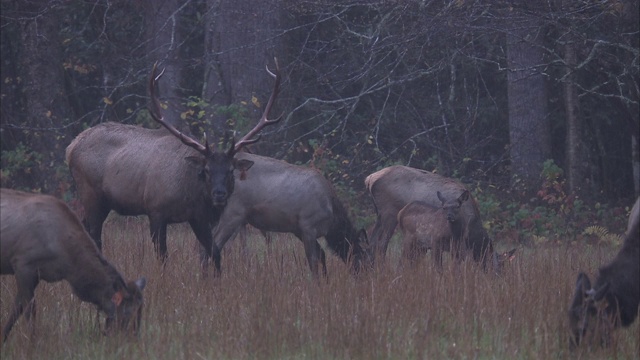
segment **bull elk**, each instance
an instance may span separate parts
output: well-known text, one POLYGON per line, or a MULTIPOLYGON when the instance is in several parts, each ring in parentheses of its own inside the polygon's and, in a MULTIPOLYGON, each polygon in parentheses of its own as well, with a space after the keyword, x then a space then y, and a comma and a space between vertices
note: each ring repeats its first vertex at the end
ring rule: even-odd
POLYGON ((161 113, 161 107, 155 92, 158 78, 155 64, 149 82, 149 90, 151 99, 150 114, 164 128, 150 129, 110 122, 98 125, 80 133, 66 149, 66 159, 77 187, 78 198, 86 211, 82 222, 100 249, 102 245, 101 236, 103 223, 112 209, 122 215, 147 215, 149 219, 151 236, 159 257, 165 261, 167 255, 166 234, 167 224, 187 222, 205 251, 201 259, 204 265, 212 257, 219 260, 219 254, 212 245, 211 231, 234 188, 234 169, 244 174, 253 164, 250 160, 233 157, 245 146, 259 140, 258 132, 266 126, 276 123, 280 118, 271 121, 268 117, 278 93, 281 80, 278 64, 276 60, 276 73, 268 72, 276 80, 273 90, 259 123, 238 142, 232 141, 227 152, 217 152, 205 141, 204 145, 183 133, 165 121, 161 113))
POLYGON ((606 346, 610 344, 613 330, 620 326, 627 327, 635 321, 639 310, 640 302, 640 196, 636 201, 631 211, 623 245, 614 259, 608 264, 600 268, 598 276, 593 286, 588 276, 582 272, 578 275, 574 295, 569 311, 569 319, 571 330, 571 338, 570 345, 572 349, 584 342, 590 346, 597 345, 606 346))
MULTIPOLYGON (((397 226, 398 212, 408 204, 415 201, 422 201, 432 206, 440 206, 441 202, 437 195, 438 190, 445 198, 456 198, 467 189, 460 183, 452 179, 423 170, 397 165, 382 169, 368 176, 365 180, 365 184, 373 199, 377 217, 370 240, 373 253, 372 259, 385 256, 388 244, 397 226)), ((513 258, 514 250, 499 255, 494 251, 493 244, 482 225, 482 220, 475 199, 470 195, 468 200, 461 205, 459 217, 462 224, 462 242, 464 246, 464 251, 470 250, 475 261, 482 263, 483 268, 487 270, 487 265, 491 266, 496 273, 500 272, 505 260, 513 258)))
POLYGON ((116 268, 105 259, 75 214, 61 201, 51 196, 27 193, 8 189, 0 189, 0 242, 1 274, 14 275, 17 286, 17 293, 9 318, 4 326, 2 338, 4 342, 13 326, 24 310, 32 328, 36 312, 35 307, 34 292, 40 280, 51 282, 66 280, 80 299, 94 304, 107 315, 105 327, 107 331, 116 330, 137 332, 140 324, 143 304, 142 291, 147 283, 144 277, 136 281, 126 282, 116 268))
POLYGON ((461 247, 462 223, 459 216, 460 207, 469 197, 469 192, 465 190, 461 195, 453 200, 445 200, 439 190, 436 195, 441 202, 441 207, 436 207, 422 201, 413 201, 400 210, 397 216, 398 223, 403 236, 403 258, 409 261, 414 262, 431 248, 435 265, 438 271, 442 271, 442 251, 451 251, 456 259, 461 259, 461 247))
MULTIPOLYGON (((352 271, 358 272, 365 255, 366 233, 362 230, 356 231, 347 215, 347 211, 336 195, 331 183, 317 170, 294 165, 275 159, 242 152, 236 157, 253 162, 252 172, 242 179, 236 177, 234 193, 230 196, 227 204, 213 233, 213 241, 220 251, 233 236, 248 223, 261 231, 292 233, 302 241, 309 266, 314 277, 318 277, 320 264, 326 276, 325 253, 316 240, 320 237, 324 237, 329 248, 344 261, 351 264, 352 271)), ((219 262, 215 266, 220 269, 219 262)))

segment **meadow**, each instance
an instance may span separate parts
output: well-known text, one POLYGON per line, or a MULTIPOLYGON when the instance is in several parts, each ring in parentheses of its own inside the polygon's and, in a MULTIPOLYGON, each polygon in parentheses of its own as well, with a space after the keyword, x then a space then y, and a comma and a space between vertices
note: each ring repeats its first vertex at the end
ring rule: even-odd
MULTIPOLYGON (((445 252, 444 273, 437 274, 429 255, 414 268, 398 267, 400 246, 397 236, 392 241, 386 262, 370 272, 356 276, 350 274, 345 264, 327 251, 328 278, 316 281, 311 277, 301 242, 289 234, 277 234, 269 247, 258 232, 250 232, 246 247, 237 239, 228 243, 222 258, 223 275, 219 277, 203 276, 200 268, 197 241, 186 225, 171 225, 168 235, 169 259, 164 267, 156 259, 145 218, 111 216, 105 226, 104 253, 127 279, 147 278, 143 322, 139 337, 105 337, 101 333, 105 315, 97 317, 95 306, 79 302, 66 283, 41 283, 36 291, 37 319, 32 337, 23 317, 19 320, 0 351, 3 359, 377 359, 640 359, 640 321, 616 332, 613 345, 606 349, 569 351, 567 309, 572 296, 577 273, 582 270, 593 276, 599 266, 613 258, 619 248, 609 245, 585 245, 558 238, 539 246, 519 247, 517 255, 501 277, 483 273, 472 260, 456 265, 445 252)), ((16 293, 13 276, 2 276, 0 282, 0 321, 5 322, 16 293)), ((516 245, 497 243, 498 250, 507 250, 516 245)))

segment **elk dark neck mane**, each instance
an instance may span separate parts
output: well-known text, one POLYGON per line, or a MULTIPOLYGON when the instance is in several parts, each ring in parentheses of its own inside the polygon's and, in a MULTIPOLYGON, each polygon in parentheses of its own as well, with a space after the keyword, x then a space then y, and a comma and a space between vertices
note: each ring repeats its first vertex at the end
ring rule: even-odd
POLYGON ((357 231, 350 220, 347 212, 344 206, 334 193, 332 195, 333 219, 333 223, 326 236, 327 245, 343 260, 347 261, 349 256, 349 252, 352 251, 354 255, 360 255, 362 249, 357 231))
POLYGON ((627 286, 634 282, 638 283, 638 260, 640 257, 640 235, 638 225, 639 221, 632 225, 628 230, 623 245, 616 257, 611 263, 599 269, 599 275, 595 283, 594 288, 599 289, 602 285, 607 283, 611 284, 610 291, 606 294, 607 302, 611 305, 614 312, 619 310, 619 318, 622 326, 629 326, 635 319, 637 315, 640 302, 640 287, 627 286), (626 273, 630 274, 628 279, 626 273))

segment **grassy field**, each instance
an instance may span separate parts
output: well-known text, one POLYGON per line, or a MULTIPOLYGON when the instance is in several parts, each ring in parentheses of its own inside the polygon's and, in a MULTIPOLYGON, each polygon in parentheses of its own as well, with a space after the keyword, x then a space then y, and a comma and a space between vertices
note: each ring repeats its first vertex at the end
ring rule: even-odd
MULTIPOLYGON (((198 264, 197 242, 187 227, 180 225, 169 228, 170 259, 164 268, 155 259, 146 221, 141 219, 112 217, 105 226, 104 246, 106 255, 127 278, 147 277, 143 325, 139 338, 103 337, 98 329, 105 322, 102 314, 98 325, 95 308, 74 298, 67 283, 41 284, 36 292, 37 315, 35 336, 31 339, 24 319, 19 320, 0 352, 1 359, 348 359, 545 359, 568 358, 601 359, 639 359, 640 322, 616 332, 613 346, 605 350, 569 352, 567 310, 578 271, 585 270, 592 276, 599 266, 613 258, 618 248, 569 245, 564 241, 538 248, 519 248, 518 255, 501 278, 482 273, 472 261, 456 267, 445 254, 445 271, 440 276, 433 267, 429 256, 415 268, 398 269, 399 243, 394 239, 386 264, 376 271, 355 277, 349 274, 345 265, 335 256, 328 255, 328 279, 317 282, 311 278, 301 242, 289 235, 277 235, 269 249, 259 233, 250 234, 248 247, 242 252, 239 241, 230 241, 223 255, 223 275, 219 278, 203 277, 198 264)), ((6 321, 15 293, 14 278, 2 275, 0 313, 2 322, 6 321)), ((496 244, 500 249, 513 247, 506 244, 496 244)))

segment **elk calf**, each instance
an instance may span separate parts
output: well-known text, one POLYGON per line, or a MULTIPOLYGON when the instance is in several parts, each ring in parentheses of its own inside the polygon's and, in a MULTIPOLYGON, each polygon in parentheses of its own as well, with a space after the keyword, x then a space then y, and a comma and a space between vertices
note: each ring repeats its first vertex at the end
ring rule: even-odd
POLYGON ((636 201, 631 213, 623 245, 613 261, 599 269, 599 273, 593 286, 588 276, 582 272, 578 275, 573 300, 569 310, 569 317, 572 335, 570 344, 572 348, 583 343, 606 346, 610 343, 612 331, 619 326, 627 327, 634 322, 639 310, 640 296, 640 196, 636 201))
MULTIPOLYGON (((388 244, 397 226, 398 212, 409 203, 416 201, 421 201, 436 207, 440 206, 441 202, 436 196, 438 190, 444 197, 454 197, 467 190, 461 182, 426 171, 404 166, 397 165, 385 168, 367 176, 365 184, 372 197, 375 206, 377 217, 371 236, 372 259, 385 256, 388 244)), ((469 194, 469 200, 462 204, 459 212, 462 226, 462 238, 461 242, 470 253, 475 261, 480 262, 485 270, 490 266, 495 273, 500 273, 505 260, 513 257, 515 249, 503 254, 497 254, 494 250, 492 241, 483 227, 482 220, 475 199, 469 194)))
POLYGON ((415 201, 408 204, 398 213, 397 220, 403 235, 403 258, 413 262, 423 255, 431 248, 434 261, 438 271, 442 271, 442 251, 451 251, 456 259, 460 258, 462 249, 460 245, 462 234, 462 225, 459 216, 460 207, 469 197, 469 192, 465 190, 456 200, 445 200, 439 190, 436 195, 442 203, 440 209, 422 201, 415 201))
POLYGON ((16 321, 25 309, 27 318, 31 323, 35 315, 34 291, 40 280, 49 282, 68 281, 74 292, 81 300, 93 303, 107 315, 106 329, 127 330, 137 331, 140 325, 143 302, 142 292, 146 283, 145 278, 127 283, 120 274, 103 256, 74 213, 61 201, 51 196, 27 193, 8 189, 0 189, 0 240, 1 274, 14 275, 16 280, 17 292, 14 304, 3 330, 2 338, 4 342, 16 321))

